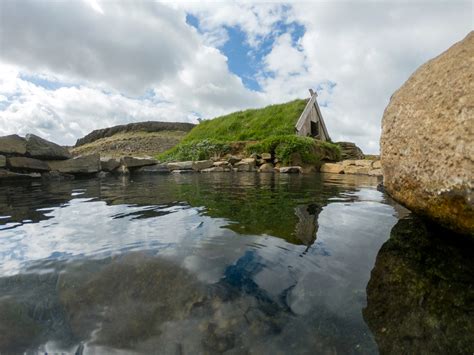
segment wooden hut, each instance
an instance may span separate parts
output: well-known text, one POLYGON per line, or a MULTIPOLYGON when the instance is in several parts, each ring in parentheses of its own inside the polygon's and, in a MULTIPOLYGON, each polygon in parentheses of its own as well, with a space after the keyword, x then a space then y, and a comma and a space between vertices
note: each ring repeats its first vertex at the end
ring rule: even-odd
POLYGON ((317 101, 317 93, 310 89, 309 90, 311 97, 296 124, 296 134, 300 136, 307 136, 324 141, 331 141, 325 124, 317 101))

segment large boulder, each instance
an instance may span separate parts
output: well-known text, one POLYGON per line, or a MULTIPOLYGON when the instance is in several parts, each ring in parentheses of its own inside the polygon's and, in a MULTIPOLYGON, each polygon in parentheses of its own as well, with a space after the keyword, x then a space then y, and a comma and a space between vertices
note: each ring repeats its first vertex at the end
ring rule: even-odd
POLYGON ((57 144, 53 143, 33 134, 26 134, 26 155, 34 158, 46 160, 63 160, 71 158, 71 155, 67 149, 57 144))
POLYGON ((115 170, 120 166, 120 162, 118 159, 106 157, 102 158, 103 157, 100 158, 101 170, 107 172, 111 172, 115 170))
POLYGON ((15 134, 16 135, 12 135, 4 136, 0 137, 0 154, 11 155, 24 155, 26 152, 26 140, 23 138, 15 134))
POLYGON ((8 166, 11 170, 16 171, 35 172, 33 171, 41 172, 45 172, 50 170, 50 168, 46 162, 36 159, 25 157, 9 157, 8 160, 8 166))
POLYGON ((473 68, 474 32, 470 32, 465 39, 454 45, 445 52, 421 66, 392 97, 384 113, 382 124, 381 157, 385 189, 395 199, 415 212, 425 215, 456 231, 474 234, 474 198, 472 190, 473 186, 474 156, 474 72, 473 68))
POLYGON ((95 155, 81 156, 66 160, 62 160, 50 161, 48 163, 52 171, 56 171, 67 174, 89 174, 96 173, 100 171, 100 156, 97 154, 93 154, 95 155))

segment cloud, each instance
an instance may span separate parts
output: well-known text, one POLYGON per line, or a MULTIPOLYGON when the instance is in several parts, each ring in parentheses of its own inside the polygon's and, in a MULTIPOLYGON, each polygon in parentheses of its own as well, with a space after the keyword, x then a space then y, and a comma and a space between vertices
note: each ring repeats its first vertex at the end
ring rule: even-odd
POLYGON ((66 2, 47 2, 25 0, 0 2, 0 134, 34 132, 61 143, 73 144, 76 139, 94 129, 127 122, 148 120, 175 121, 189 121, 199 117, 209 118, 235 110, 308 97, 307 88, 318 88, 319 100, 331 137, 335 140, 355 141, 365 152, 378 153, 381 119, 390 96, 418 66, 465 36, 472 28, 472 2, 464 2, 320 2, 271 3, 228 2, 159 3, 146 1, 118 2, 94 0, 66 2), (246 67, 245 75, 257 83, 258 92, 245 87, 241 77, 231 72, 226 54, 233 59, 246 57, 260 65, 246 67), (223 43, 233 40, 232 49, 246 52, 235 58, 223 49, 223 43), (229 28, 242 30, 245 44, 229 36, 229 28), (185 21, 190 14, 197 21, 197 29, 185 21))

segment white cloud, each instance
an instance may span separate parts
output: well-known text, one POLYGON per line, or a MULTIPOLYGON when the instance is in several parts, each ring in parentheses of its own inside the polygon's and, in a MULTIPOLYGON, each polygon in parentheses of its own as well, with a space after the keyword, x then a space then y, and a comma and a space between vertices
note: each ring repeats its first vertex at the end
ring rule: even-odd
POLYGON ((330 134, 334 140, 353 140, 367 152, 377 152, 382 114, 390 96, 418 66, 465 36, 472 28, 472 2, 316 2, 297 2, 287 5, 281 3, 195 2, 191 3, 115 2, 95 0, 67 2, 45 2, 25 0, 0 2, 0 134, 34 132, 61 143, 73 144, 75 139, 93 129, 126 122, 147 120, 178 121, 192 120, 198 114, 206 118, 244 108, 308 97, 307 88, 319 88, 319 100, 330 134), (257 93, 246 88, 239 77, 229 71, 226 57, 218 48, 229 39, 228 27, 237 27, 245 33, 247 43, 257 57, 262 45, 275 38, 272 46, 261 59, 261 71, 254 75, 263 91, 257 93), (305 34, 297 43, 280 24, 304 24, 305 34), (186 23, 186 11, 197 17, 200 24, 199 32, 186 23), (41 83, 45 80, 55 85, 47 90, 41 83))

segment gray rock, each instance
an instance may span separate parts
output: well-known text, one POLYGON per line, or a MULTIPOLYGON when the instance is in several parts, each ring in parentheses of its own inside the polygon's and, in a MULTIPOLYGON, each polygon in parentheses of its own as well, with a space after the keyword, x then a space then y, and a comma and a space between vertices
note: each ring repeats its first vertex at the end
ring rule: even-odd
POLYGON ((45 172, 50 170, 50 168, 46 162, 39 160, 31 158, 25 157, 8 157, 8 166, 11 170, 18 171, 30 171, 45 172))
POLYGON ((302 168, 299 166, 290 166, 288 167, 281 167, 279 170, 280 173, 288 173, 286 174, 293 173, 300 173, 302 172, 302 168))
POLYGON ((161 163, 163 164, 158 164, 147 166, 142 167, 135 170, 135 172, 146 173, 169 173, 170 171, 166 163, 161 163))
POLYGON ((241 161, 241 158, 239 158, 235 156, 230 156, 227 161, 229 163, 232 165, 233 165, 241 161))
POLYGON ((24 155, 26 152, 26 140, 23 138, 15 134, 16 135, 11 135, 0 137, 0 153, 7 155, 24 155))
POLYGON ((269 153, 262 153, 261 155, 261 159, 266 160, 268 161, 272 159, 271 154, 269 153))
POLYGON ((201 161, 194 161, 192 165, 192 169, 196 171, 199 171, 204 169, 211 168, 214 164, 215 163, 211 160, 203 160, 201 161))
POLYGON ((102 179, 107 177, 110 176, 110 172, 101 171, 97 173, 96 176, 98 178, 102 179))
POLYGON ((32 173, 26 174, 13 172, 5 169, 0 169, 0 179, 24 179, 37 178, 41 178, 41 174, 39 173, 32 173))
POLYGON ((154 165, 158 163, 159 162, 154 159, 148 158, 126 157, 122 157, 121 160, 122 165, 126 166, 128 169, 132 168, 136 168, 150 165, 154 165))
POLYGON ((261 165, 259 169, 259 172, 274 172, 274 165, 271 163, 266 163, 262 165, 261 165))
POLYGON ((235 164, 234 166, 237 170, 235 171, 244 172, 250 172, 255 170, 255 164, 251 164, 246 162, 241 161, 241 162, 235 164))
POLYGON ((5 167, 6 165, 6 157, 2 155, 0 155, 0 168, 5 167))
POLYGON ((192 170, 193 164, 193 162, 191 161, 186 161, 182 162, 172 162, 167 164, 167 166, 170 171, 177 170, 192 170))
POLYGON ((101 170, 108 172, 111 172, 117 169, 120 165, 120 163, 118 159, 110 158, 101 158, 100 160, 101 170))
POLYGON ((71 158, 71 155, 67 149, 57 144, 53 143, 33 134, 26 134, 26 155, 34 158, 48 160, 63 160, 71 158))
POLYGON ((76 174, 89 174, 96 173, 100 171, 100 158, 98 154, 93 154, 95 155, 81 156, 66 160, 62 160, 50 161, 48 163, 52 171, 53 170, 61 172, 59 173, 76 174))

